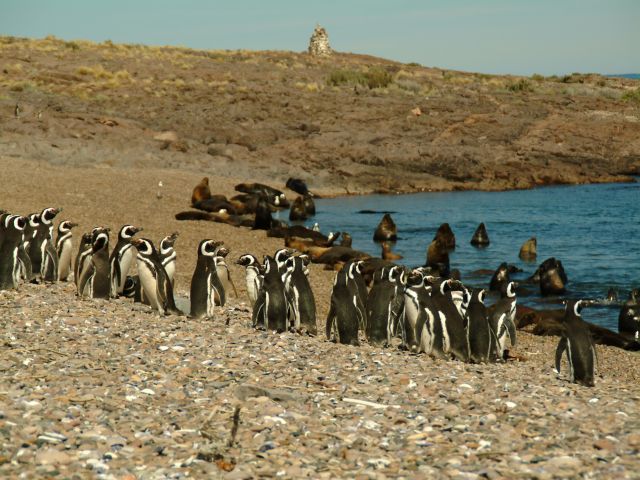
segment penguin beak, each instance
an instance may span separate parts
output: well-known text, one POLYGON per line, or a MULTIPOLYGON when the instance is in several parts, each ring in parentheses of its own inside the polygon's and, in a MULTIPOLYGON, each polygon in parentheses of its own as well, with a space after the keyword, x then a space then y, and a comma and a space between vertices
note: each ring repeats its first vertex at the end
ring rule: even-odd
POLYGON ((135 229, 136 233, 143 231, 143 228, 141 227, 136 227, 135 229))

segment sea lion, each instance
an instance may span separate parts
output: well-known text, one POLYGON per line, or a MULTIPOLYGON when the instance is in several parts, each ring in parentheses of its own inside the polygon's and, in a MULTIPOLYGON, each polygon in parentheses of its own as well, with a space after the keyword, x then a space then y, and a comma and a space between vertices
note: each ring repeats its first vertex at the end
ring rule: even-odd
POLYGON ((212 212, 218 212, 224 210, 230 214, 236 215, 237 213, 235 206, 228 202, 224 196, 220 195, 216 195, 208 199, 195 202, 193 205, 193 207, 203 211, 212 212))
POLYGON ((271 228, 273 219, 266 199, 264 196, 259 199, 256 210, 255 215, 255 220, 252 229, 270 230, 271 228))
POLYGON ((455 236, 453 232, 448 223, 442 223, 438 229, 434 237, 434 240, 438 239, 442 247, 449 251, 455 250, 455 236))
POLYGON ((306 184, 302 179, 296 178, 290 178, 286 181, 286 187, 295 192, 301 195, 306 195, 310 194, 310 193, 306 184))
POLYGON ((630 293, 629 298, 621 308, 619 315, 619 320, 618 329, 621 334, 629 334, 633 336, 635 340, 640 340, 640 289, 633 289, 630 293))
POLYGON ((281 191, 272 187, 259 183, 243 183, 235 186, 235 190, 237 191, 254 195, 261 195, 265 197, 270 204, 280 208, 288 208, 290 204, 286 198, 285 194, 281 191))
POLYGON ((209 186, 209 181, 208 177, 204 177, 196 186, 193 190, 191 200, 192 205, 194 205, 198 202, 211 198, 211 194, 209 186))
POLYGON ((535 261, 537 256, 537 241, 536 237, 532 237, 524 242, 519 252, 519 258, 525 261, 535 261))
POLYGON ((431 268, 433 272, 442 277, 448 277, 450 273, 450 262, 448 252, 448 250, 441 239, 437 237, 432 241, 428 247, 425 267, 431 268))
MULTIPOLYGON (((484 223, 480 223, 473 235, 470 243, 474 246, 479 247, 487 247, 490 243, 489 237, 484 223)), ((483 304, 480 301, 479 304, 483 304)))
POLYGON ((386 213, 381 220, 375 231, 373 236, 373 240, 377 242, 388 241, 397 241, 397 228, 390 214, 386 213))
POLYGON ((313 216, 316 214, 316 210, 315 203, 313 199, 310 194, 308 194, 303 196, 303 202, 306 214, 309 216, 313 216))
POLYGON ((293 202, 290 209, 289 218, 290 221, 303 221, 308 219, 310 215, 307 212, 304 202, 303 196, 298 196, 293 202))
POLYGON ((391 251, 391 243, 389 242, 382 242, 381 246, 382 246, 381 258, 391 261, 398 260, 403 258, 403 256, 399 254, 397 254, 391 251))
POLYGON ((490 281, 489 291, 501 291, 503 286, 507 284, 511 281, 509 268, 507 263, 503 261, 499 266, 494 273, 490 281))
MULTIPOLYGON (((346 247, 336 246, 326 248, 320 255, 317 255, 317 249, 314 253, 313 249, 309 251, 310 256, 313 263, 331 264, 332 265, 339 262, 346 263, 352 260, 360 260, 370 258, 369 254, 346 247)), ((319 249, 324 247, 315 247, 319 249)))
POLYGON ((539 279, 540 291, 543 296, 550 295, 557 295, 565 293, 568 279, 561 262, 552 257, 543 262, 538 268, 533 277, 537 275, 539 279))
POLYGON ((343 232, 342 234, 342 238, 339 246, 350 247, 352 246, 352 238, 350 234, 345 232, 343 232))

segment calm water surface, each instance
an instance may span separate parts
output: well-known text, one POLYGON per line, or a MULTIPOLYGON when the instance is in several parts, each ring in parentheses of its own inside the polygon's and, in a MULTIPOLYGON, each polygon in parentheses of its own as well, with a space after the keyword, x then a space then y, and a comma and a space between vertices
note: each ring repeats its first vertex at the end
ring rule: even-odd
MULTIPOLYGON (((631 287, 640 287, 640 183, 621 184, 548 187, 531 190, 500 192, 464 192, 424 193, 398 196, 376 195, 316 200, 317 214, 310 223, 318 221, 323 232, 342 230, 352 234, 354 248, 379 256, 381 248, 372 241, 373 233, 383 214, 359 214, 360 210, 391 211, 400 237, 393 250, 404 256, 403 263, 409 266, 424 265, 426 258, 426 249, 440 224, 448 221, 456 236, 457 249, 451 255, 451 268, 458 268, 466 285, 488 287, 490 276, 471 275, 478 269, 495 269, 503 261, 515 264, 525 271, 513 277, 521 280, 531 275, 539 263, 551 256, 561 259, 569 279, 567 297, 604 298, 610 286, 618 289, 621 300, 625 300, 631 287), (538 239, 538 258, 536 263, 523 262, 518 257, 520 245, 533 235, 538 239), (485 223, 491 242, 487 249, 475 249, 469 242, 480 221, 485 223)), ((585 319, 617 330, 618 305, 588 308, 582 313, 585 319)), ((540 309, 542 303, 557 302, 561 299, 542 299, 535 294, 519 300, 540 309)))

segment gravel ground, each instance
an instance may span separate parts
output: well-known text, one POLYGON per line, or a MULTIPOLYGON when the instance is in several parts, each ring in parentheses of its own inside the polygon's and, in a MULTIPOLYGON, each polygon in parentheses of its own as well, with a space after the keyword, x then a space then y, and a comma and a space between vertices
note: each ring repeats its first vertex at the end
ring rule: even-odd
MULTIPOLYGON (((318 338, 252 331, 242 270, 231 268, 239 292, 214 321, 198 321, 176 316, 158 317, 146 307, 126 301, 78 300, 72 284, 22 285, 18 291, 0 292, 0 478, 87 478, 145 479, 195 477, 370 478, 402 477, 505 478, 637 478, 640 474, 640 392, 637 354, 599 346, 599 372, 594 389, 568 383, 565 370, 559 379, 551 367, 557 339, 521 333, 516 353, 523 360, 493 365, 475 365, 438 361, 389 349, 335 345, 318 338)), ((217 224, 174 221, 172 214, 185 208, 197 175, 170 171, 61 168, 3 159, 1 206, 22 214, 52 205, 65 207, 62 217, 81 222, 83 231, 99 223, 116 228, 126 221, 144 226, 144 235, 155 239, 179 229, 177 294, 184 297, 193 268, 197 241, 206 237, 226 240, 234 255, 272 253, 282 241, 264 238, 264 234, 217 224), (157 180, 164 180, 162 199, 156 199, 157 180)), ((326 314, 333 274, 313 264, 310 273, 322 325, 326 314)), ((232 182, 220 185, 221 193, 230 193, 232 182)))

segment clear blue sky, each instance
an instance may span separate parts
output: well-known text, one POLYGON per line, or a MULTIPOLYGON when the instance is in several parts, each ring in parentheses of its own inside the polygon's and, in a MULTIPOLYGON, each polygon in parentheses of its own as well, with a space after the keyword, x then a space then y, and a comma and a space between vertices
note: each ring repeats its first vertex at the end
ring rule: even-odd
POLYGON ((487 73, 542 74, 560 74, 572 72, 627 73, 640 71, 640 0, 350 0, 318 0, 313 3, 300 0, 0 0, 0 35, 40 37, 52 34, 65 39, 82 39, 158 45, 178 45, 206 49, 271 49, 301 51, 306 49, 308 38, 317 22, 327 28, 332 46, 339 51, 365 53, 405 62, 415 61, 424 65, 487 73))

